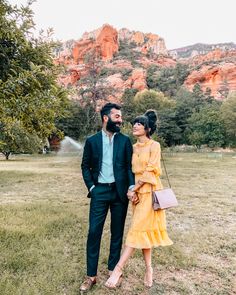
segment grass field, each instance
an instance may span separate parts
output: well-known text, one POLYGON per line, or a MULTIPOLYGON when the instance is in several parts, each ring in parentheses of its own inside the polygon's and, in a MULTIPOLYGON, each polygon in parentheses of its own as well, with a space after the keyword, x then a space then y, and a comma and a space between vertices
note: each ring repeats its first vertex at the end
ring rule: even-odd
MULTIPOLYGON (((71 156, 63 157, 44 155, 34 157, 18 155, 7 161, 0 157, 0 295, 26 295, 33 294, 72 295, 79 294, 79 286, 85 274, 85 251, 88 221, 89 198, 87 199, 80 168, 80 157, 71 156)), ((102 243, 99 264, 99 282, 90 294, 165 294, 169 295, 180 294, 219 295, 236 294, 236 238, 236 155, 231 154, 175 153, 166 155, 167 165, 172 183, 180 203, 179 207, 167 211, 168 232, 174 242, 174 246, 153 249, 154 276, 155 282, 150 290, 143 288, 144 265, 140 251, 136 252, 125 269, 124 279, 121 287, 114 291, 107 290, 103 285, 107 277, 106 263, 108 254, 109 236, 109 217, 106 223, 102 243)), ((126 225, 127 231, 131 214, 129 210, 126 225)))

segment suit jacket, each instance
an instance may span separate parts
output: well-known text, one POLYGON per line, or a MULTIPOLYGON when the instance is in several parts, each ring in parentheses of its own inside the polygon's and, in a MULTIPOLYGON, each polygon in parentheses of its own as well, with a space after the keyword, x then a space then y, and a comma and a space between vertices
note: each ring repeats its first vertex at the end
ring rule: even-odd
MULTIPOLYGON (((132 152, 133 152, 132 145, 128 136, 124 135, 121 133, 117 133, 114 138, 113 149, 113 168, 116 187, 118 194, 123 201, 127 201, 127 191, 129 186, 134 184, 134 176, 132 172, 131 166, 132 152)), ((82 171, 83 178, 88 190, 94 185, 98 184, 98 179, 99 173, 101 169, 102 163, 103 148, 102 139, 102 133, 101 131, 96 134, 88 138, 85 143, 82 161, 81 167, 82 171)))

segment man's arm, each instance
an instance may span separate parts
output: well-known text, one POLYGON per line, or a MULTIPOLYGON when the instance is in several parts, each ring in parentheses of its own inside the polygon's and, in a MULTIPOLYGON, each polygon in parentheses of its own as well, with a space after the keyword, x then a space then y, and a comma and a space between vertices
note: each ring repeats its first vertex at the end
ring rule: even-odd
POLYGON ((131 142, 129 138, 127 138, 126 147, 126 152, 125 150, 126 158, 126 164, 128 176, 128 183, 129 187, 133 186, 135 183, 134 179, 134 175, 132 171, 132 158, 133 148, 131 142))
POLYGON ((94 184, 92 177, 91 171, 91 167, 90 162, 92 157, 92 153, 91 144, 88 139, 87 139, 85 143, 84 149, 81 166, 83 178, 86 185, 89 191, 94 184))

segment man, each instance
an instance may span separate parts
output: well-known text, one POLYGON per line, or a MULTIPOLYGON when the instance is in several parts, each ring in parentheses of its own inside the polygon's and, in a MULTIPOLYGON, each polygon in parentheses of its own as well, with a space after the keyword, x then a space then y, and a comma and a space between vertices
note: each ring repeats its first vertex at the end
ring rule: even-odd
POLYGON ((122 121, 121 107, 113 103, 106 103, 100 111, 102 120, 102 130, 96 134, 88 138, 85 144, 81 167, 84 181, 89 191, 88 197, 91 197, 89 217, 89 227, 87 243, 87 277, 79 289, 82 291, 88 291, 96 282, 97 271, 100 247, 102 232, 106 217, 109 210, 111 214, 111 230, 110 251, 108 261, 108 269, 111 273, 120 257, 124 227, 128 204, 127 192, 134 186, 134 177, 131 169, 132 147, 130 140, 128 137, 120 133, 120 128, 122 121))

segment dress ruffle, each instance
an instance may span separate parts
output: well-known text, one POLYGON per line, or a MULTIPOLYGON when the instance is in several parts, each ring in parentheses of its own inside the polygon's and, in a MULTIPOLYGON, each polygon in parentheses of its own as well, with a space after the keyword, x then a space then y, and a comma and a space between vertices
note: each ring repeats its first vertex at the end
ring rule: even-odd
POLYGON ((148 249, 153 247, 164 246, 172 245, 173 243, 170 238, 169 238, 166 230, 162 231, 158 229, 151 231, 140 231, 130 230, 127 236, 126 243, 125 242, 126 245, 134 248, 143 249, 147 248, 148 249))

